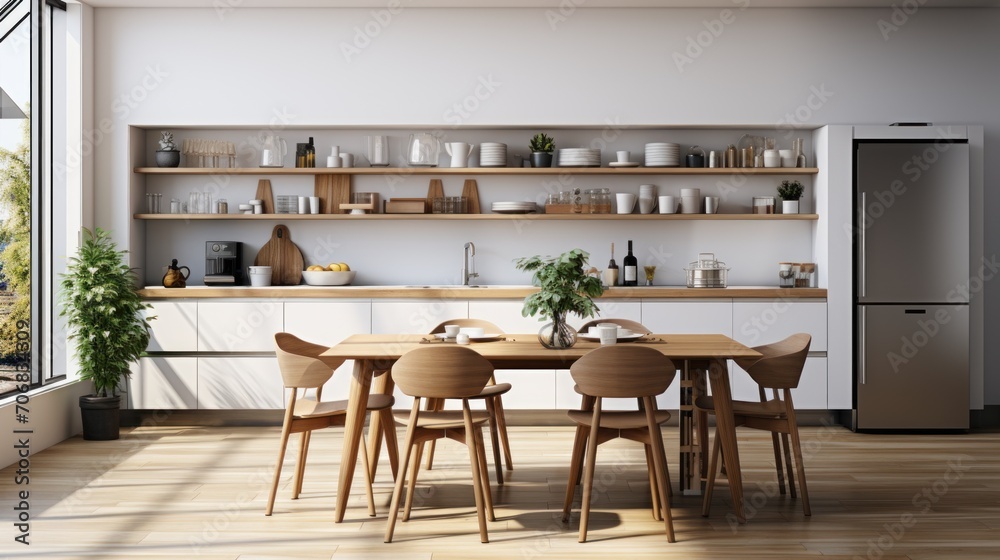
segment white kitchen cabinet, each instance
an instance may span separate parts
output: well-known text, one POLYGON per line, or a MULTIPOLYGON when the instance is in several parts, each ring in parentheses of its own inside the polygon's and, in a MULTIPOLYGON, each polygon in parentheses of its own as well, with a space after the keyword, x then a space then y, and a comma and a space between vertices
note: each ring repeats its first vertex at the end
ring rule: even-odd
POLYGON ((732 318, 732 303, 728 301, 709 301, 695 300, 693 301, 643 301, 641 322, 654 333, 673 334, 722 334, 726 336, 732 336, 733 325, 732 318))
POLYGON ((150 339, 147 350, 151 352, 192 352, 197 350, 198 342, 197 302, 193 301, 178 302, 164 301, 149 302, 152 307, 145 312, 147 316, 157 317, 150 321, 151 328, 150 339))
POLYGON ((177 410, 197 408, 198 372, 197 357, 144 357, 132 366, 132 375, 128 382, 126 395, 129 408, 139 410, 177 410))
POLYGON ((198 357, 198 409, 284 409, 283 394, 283 386, 276 357, 198 357))
POLYGON ((827 309, 826 302, 793 302, 785 300, 773 300, 769 301, 736 301, 733 305, 733 338, 749 347, 776 342, 796 333, 809 333, 812 337, 810 352, 825 352, 827 348, 827 309))
MULTIPOLYGON (((371 330, 371 301, 287 301, 284 305, 284 327, 285 331, 307 341, 328 346, 333 346, 350 336, 356 334, 368 334, 371 330)), ((323 400, 348 399, 350 392, 350 384, 353 373, 354 360, 347 360, 344 364, 337 368, 332 377, 324 386, 323 400)))
POLYGON ((240 302, 198 302, 198 351, 203 352, 210 351, 223 352, 274 351, 274 334, 284 330, 283 319, 283 302, 274 300, 260 300, 240 302))
MULTIPOLYGON (((827 409, 827 359, 823 357, 808 357, 806 361, 798 387, 791 392, 796 410, 827 409)), ((732 370, 732 392, 734 400, 759 401, 757 385, 747 373, 737 366, 733 365, 732 370)), ((772 398, 772 394, 768 390, 768 398, 772 398)))

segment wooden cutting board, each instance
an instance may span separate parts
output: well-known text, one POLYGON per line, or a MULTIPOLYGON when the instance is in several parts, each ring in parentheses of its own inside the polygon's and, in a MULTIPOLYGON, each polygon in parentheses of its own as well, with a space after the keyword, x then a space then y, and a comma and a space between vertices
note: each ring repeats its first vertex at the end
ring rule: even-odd
POLYGON ((468 199, 468 206, 467 213, 473 214, 477 214, 481 213, 477 181, 473 179, 468 179, 464 181, 462 196, 468 199))
POLYGON ((320 203, 320 213, 325 214, 333 214, 346 213, 347 211, 340 210, 340 204, 345 204, 350 203, 351 189, 351 176, 344 174, 316 174, 314 182, 314 196, 319 197, 320 203))
POLYGON ((290 232, 285 225, 280 224, 274 227, 271 237, 258 253, 254 262, 254 266, 272 266, 272 285, 298 285, 301 280, 301 275, 304 265, 302 254, 296 245, 291 241, 290 232))
POLYGON ((267 214, 271 214, 275 213, 273 195, 270 181, 266 179, 259 180, 255 198, 262 201, 262 213, 267 214))

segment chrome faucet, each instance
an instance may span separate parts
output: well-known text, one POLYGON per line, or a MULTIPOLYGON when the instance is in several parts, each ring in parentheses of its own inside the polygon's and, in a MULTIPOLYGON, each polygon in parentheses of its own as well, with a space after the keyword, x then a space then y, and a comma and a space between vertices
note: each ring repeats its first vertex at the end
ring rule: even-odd
POLYGON ((475 253, 475 245, 471 242, 467 242, 464 246, 464 255, 462 275, 464 286, 475 285, 470 281, 474 278, 478 278, 478 273, 474 272, 475 268, 475 263, 474 259, 475 253), (470 256, 472 265, 470 269, 470 256))

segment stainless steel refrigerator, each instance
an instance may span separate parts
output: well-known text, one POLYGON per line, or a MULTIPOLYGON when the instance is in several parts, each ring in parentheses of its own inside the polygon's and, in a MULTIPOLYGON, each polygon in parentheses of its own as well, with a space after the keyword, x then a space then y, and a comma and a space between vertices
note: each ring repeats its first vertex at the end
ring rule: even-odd
POLYGON ((968 429, 969 425, 969 292, 970 214, 969 147, 966 142, 922 141, 856 141, 855 146, 855 205, 854 228, 855 280, 855 424, 856 429, 968 429))

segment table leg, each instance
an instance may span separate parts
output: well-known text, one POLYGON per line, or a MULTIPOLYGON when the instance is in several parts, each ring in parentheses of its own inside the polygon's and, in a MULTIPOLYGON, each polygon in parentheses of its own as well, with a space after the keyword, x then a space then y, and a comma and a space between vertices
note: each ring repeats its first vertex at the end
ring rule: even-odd
POLYGON ((743 492, 741 470, 737 444, 731 392, 728 370, 725 359, 712 359, 709 365, 708 377, 711 384, 716 414, 716 425, 717 437, 721 437, 723 456, 726 467, 726 471, 735 511, 740 524, 746 522, 743 505, 743 492))
MULTIPOLYGON (((374 480, 377 471, 382 439, 384 433, 387 452, 389 456, 390 465, 394 480, 398 473, 398 444, 394 419, 392 409, 389 408, 371 416, 369 430, 369 460, 371 468, 371 476, 374 480)), ((372 390, 377 394, 392 394, 394 387, 390 372, 386 370, 377 373, 374 378, 372 390)))
POLYGON ((367 408, 367 404, 372 378, 374 364, 369 360, 355 360, 347 412, 345 421, 344 436, 336 502, 335 519, 336 524, 342 522, 345 514, 353 478, 367 408))

